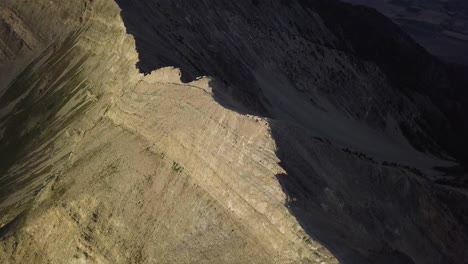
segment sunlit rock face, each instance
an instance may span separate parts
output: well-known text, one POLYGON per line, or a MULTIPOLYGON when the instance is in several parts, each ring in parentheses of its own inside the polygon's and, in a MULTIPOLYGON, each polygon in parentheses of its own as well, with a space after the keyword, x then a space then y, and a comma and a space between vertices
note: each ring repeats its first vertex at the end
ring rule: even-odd
MULTIPOLYGON (((456 159, 463 156, 451 142, 464 130, 453 125, 451 112, 434 99, 443 87, 453 88, 449 82, 432 82, 433 75, 447 78, 446 69, 390 22, 375 12, 329 1, 123 1, 100 0, 80 1, 7 1, 0 5, 0 263, 419 263, 462 263, 467 260, 466 178, 456 159), (418 75, 408 79, 402 77, 399 60, 418 75), (349 21, 332 18, 334 14, 350 14, 349 21), (408 53, 420 59, 409 65, 408 53), (371 29, 361 28, 369 21, 375 21, 371 29), (391 56, 383 54, 386 46, 392 50, 391 56), (440 136, 450 132, 450 143, 440 136), (384 38, 378 33, 379 28, 390 37, 384 38), (359 39, 369 34, 368 42, 359 39)), ((443 102, 457 102, 451 94, 443 102)))

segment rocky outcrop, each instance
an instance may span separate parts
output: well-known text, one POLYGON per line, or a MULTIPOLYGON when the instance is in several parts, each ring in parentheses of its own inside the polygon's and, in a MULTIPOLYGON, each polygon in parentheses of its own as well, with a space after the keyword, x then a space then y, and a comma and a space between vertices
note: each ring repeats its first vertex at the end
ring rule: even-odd
MULTIPOLYGON (((17 49, 4 59, 18 65, 4 80, 0 121, 0 262, 5 263, 294 263, 453 263, 466 261, 466 195, 460 186, 436 184, 439 180, 460 181, 449 171, 446 176, 432 167, 444 168, 457 165, 436 138, 421 126, 421 104, 436 110, 436 119, 445 122, 446 116, 426 94, 417 92, 411 97, 401 92, 378 62, 364 59, 347 46, 319 9, 298 2, 268 1, 231 2, 227 1, 128 1, 95 0, 89 1, 23 3, 19 1, 6 1, 3 9, 16 15, 6 20, 19 42, 29 43, 27 52, 17 49), (400 125, 405 121, 409 131, 420 136, 423 146, 418 152, 409 141, 400 125)), ((11 52, 17 44, 5 41, 2 37, 11 52)))

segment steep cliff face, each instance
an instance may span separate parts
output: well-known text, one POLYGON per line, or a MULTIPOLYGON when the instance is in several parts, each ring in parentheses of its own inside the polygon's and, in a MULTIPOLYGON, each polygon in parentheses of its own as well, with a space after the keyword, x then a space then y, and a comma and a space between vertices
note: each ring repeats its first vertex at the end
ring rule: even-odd
MULTIPOLYGON (((83 263, 460 263, 467 259, 466 192, 459 184, 463 176, 437 171, 433 167, 449 168, 457 165, 439 138, 427 130, 426 124, 449 124, 446 113, 429 94, 410 86, 410 96, 393 82, 385 63, 393 67, 393 62, 373 55, 367 58, 360 53, 349 35, 339 33, 344 29, 329 20, 331 10, 337 6, 301 1, 128 1, 94 0, 84 1, 7 1, 1 5, 3 26, 14 38, 9 40, 2 34, 2 67, 13 69, 2 72, 0 126, 0 262, 5 263, 83 263), (424 117, 426 108, 435 113, 432 120, 424 117), (408 138, 408 132, 419 138, 408 138)), ((401 49, 415 48, 411 39, 402 39, 401 49)))

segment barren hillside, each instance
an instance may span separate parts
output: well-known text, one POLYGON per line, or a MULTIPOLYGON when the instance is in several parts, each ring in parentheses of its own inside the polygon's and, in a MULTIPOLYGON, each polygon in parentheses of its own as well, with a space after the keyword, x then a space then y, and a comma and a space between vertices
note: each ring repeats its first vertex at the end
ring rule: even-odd
POLYGON ((373 10, 332 1, 310 0, 201 1, 165 0, 127 1, 123 0, 49 1, 5 0, 0 5, 0 263, 465 263, 468 259, 467 181, 463 166, 466 162, 466 101, 461 81, 455 83, 450 69, 430 55, 388 19, 373 10))

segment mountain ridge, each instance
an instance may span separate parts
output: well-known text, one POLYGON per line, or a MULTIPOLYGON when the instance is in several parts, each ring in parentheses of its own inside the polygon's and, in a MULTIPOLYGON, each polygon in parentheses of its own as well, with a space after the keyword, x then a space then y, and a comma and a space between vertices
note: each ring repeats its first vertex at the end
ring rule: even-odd
MULTIPOLYGON (((448 124, 446 110, 434 103, 434 96, 423 93, 410 85, 416 95, 409 96, 389 81, 386 56, 371 61, 357 56, 339 33, 343 20, 331 27, 326 10, 354 10, 358 15, 368 12, 335 2, 325 5, 324 1, 256 1, 240 3, 225 1, 144 1, 140 2, 96 0, 87 2, 56 7, 78 11, 69 29, 56 28, 59 36, 44 45, 48 48, 8 86, 2 100, 12 106, 2 108, 2 144, 18 151, 9 164, 2 164, 1 219, 0 259, 6 263, 26 261, 120 263, 156 262, 161 263, 432 263, 459 262, 466 259, 466 195, 461 178, 432 168, 456 166, 448 153, 440 150, 441 140, 437 133, 428 133, 418 119, 431 125, 448 124), (414 148, 415 139, 408 139, 400 125, 403 121, 408 123, 409 132, 421 136, 422 152, 414 148), (437 114, 432 119, 425 118, 423 111, 429 109, 437 114)), ((382 41, 374 31, 376 49, 360 48, 373 59, 382 41)), ((29 12, 27 5, 18 4, 16 12, 29 12)), ((0 149, 2 157, 10 157, 11 149, 0 149)), ((375 14, 369 16, 354 20, 358 25, 375 14)), ((440 135, 453 129, 449 127, 441 130, 440 135)), ((392 28, 397 27, 379 15, 392 28)))

